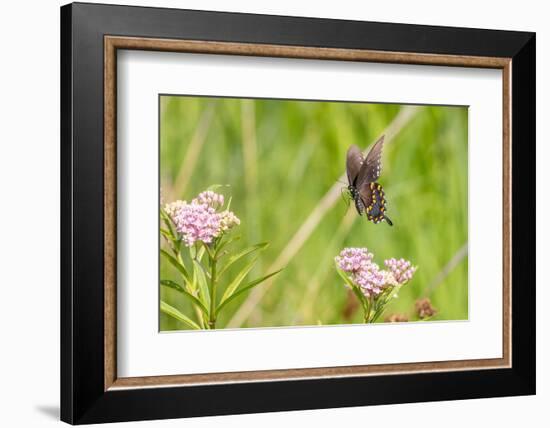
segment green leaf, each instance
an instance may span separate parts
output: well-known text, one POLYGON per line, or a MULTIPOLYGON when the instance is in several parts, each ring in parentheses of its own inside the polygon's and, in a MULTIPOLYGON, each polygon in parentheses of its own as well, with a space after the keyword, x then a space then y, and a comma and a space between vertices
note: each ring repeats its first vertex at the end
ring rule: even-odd
POLYGON ((211 277, 211 273, 204 267, 202 263, 198 262, 197 265, 198 268, 200 268, 203 274, 208 281, 211 277))
POLYGON ((247 248, 233 256, 229 258, 226 264, 219 272, 218 276, 221 277, 226 270, 234 263, 243 257, 257 250, 262 250, 266 248, 269 244, 267 242, 263 242, 247 248))
POLYGON ((210 308, 210 296, 207 282, 204 271, 204 268, 200 262, 193 260, 194 269, 194 273, 199 292, 199 297, 205 307, 210 308))
POLYGON ((176 290, 181 293, 191 301, 195 305, 199 307, 202 312, 208 316, 208 310, 200 300, 186 290, 179 284, 173 281, 169 280, 161 280, 160 282, 162 286, 164 286, 176 290))
POLYGON ((205 252, 205 248, 202 246, 197 250, 196 255, 196 260, 201 261, 203 256, 205 252))
POLYGON ((353 285, 352 290, 353 292, 356 296, 360 302, 363 306, 365 310, 368 310, 369 306, 369 304, 365 296, 358 287, 354 286, 353 285))
POLYGON ((233 300, 237 297, 242 294, 263 282, 269 278, 273 276, 282 271, 282 269, 271 273, 265 276, 258 279, 252 281, 248 283, 239 290, 234 293, 230 296, 225 299, 224 298, 216 309, 215 313, 218 314, 224 306, 233 300))
POLYGON ((336 270, 339 275, 351 289, 355 287, 355 285, 347 275, 347 274, 337 267, 336 270))
POLYGON ((222 301, 230 297, 234 293, 248 273, 249 273, 254 266, 259 256, 256 256, 241 270, 233 280, 227 287, 222 297, 222 301))
POLYGON ((173 256, 161 248, 160 252, 182 275, 186 282, 191 282, 191 280, 190 276, 185 267, 183 263, 178 260, 173 256))
POLYGON ((230 185, 228 184, 212 184, 206 189, 212 191, 213 191, 222 187, 230 187, 230 185))
POLYGON ((385 305, 381 305, 375 312, 371 319, 371 322, 374 323, 379 317, 383 312, 385 308, 385 305))
POLYGON ((198 324, 182 313, 177 309, 171 306, 165 302, 161 300, 160 308, 162 312, 182 322, 190 327, 194 329, 200 330, 201 329, 198 324))
POLYGON ((172 225, 172 221, 170 217, 165 211, 162 207, 160 210, 160 216, 163 221, 173 236, 177 236, 174 233, 174 231, 172 225))
POLYGON ((337 272, 340 276, 350 288, 356 296, 363 306, 365 308, 367 307, 367 303, 366 298, 361 291, 351 280, 342 270, 337 267, 337 269, 336 267, 337 272))

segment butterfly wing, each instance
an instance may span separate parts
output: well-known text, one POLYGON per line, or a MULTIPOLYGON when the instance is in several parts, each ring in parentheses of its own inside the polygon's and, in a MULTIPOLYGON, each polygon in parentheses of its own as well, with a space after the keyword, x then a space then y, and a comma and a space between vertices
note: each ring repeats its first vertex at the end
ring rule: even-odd
POLYGON ((354 185, 360 170, 364 161, 361 151, 356 145, 351 145, 347 152, 346 165, 346 169, 348 180, 349 185, 354 185))
POLYGON ((383 220, 387 221, 389 225, 393 224, 385 214, 386 208, 385 194, 381 185, 374 182, 363 182, 358 189, 359 196, 365 208, 364 209, 367 219, 375 223, 379 223, 383 220))
MULTIPOLYGON (((372 208, 371 206, 372 202, 373 190, 369 183, 365 183, 361 184, 357 189, 357 199, 360 200, 362 209, 360 215, 364 212, 368 217, 369 212, 372 208)), ((356 200, 356 206, 358 205, 356 200)), ((359 206, 358 209, 359 212, 359 206)))
POLYGON ((369 182, 375 182, 379 178, 381 171, 382 167, 381 162, 382 152, 384 141, 384 136, 382 136, 374 145, 371 150, 370 150, 357 175, 356 181, 356 185, 359 187, 362 183, 369 182))

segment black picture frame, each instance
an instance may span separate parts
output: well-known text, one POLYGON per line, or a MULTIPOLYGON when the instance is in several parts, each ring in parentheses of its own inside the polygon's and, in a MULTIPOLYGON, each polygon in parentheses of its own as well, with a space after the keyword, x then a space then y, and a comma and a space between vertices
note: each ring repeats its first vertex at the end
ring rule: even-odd
POLYGON ((339 407, 535 394, 535 37, 535 33, 275 16, 75 3, 61 7, 61 420, 73 424, 78 424, 339 407), (104 35, 355 49, 433 54, 502 57, 512 58, 512 206, 522 207, 512 212, 512 367, 504 369, 459 371, 355 377, 134 389, 104 391, 104 152, 103 148, 104 128, 104 35))

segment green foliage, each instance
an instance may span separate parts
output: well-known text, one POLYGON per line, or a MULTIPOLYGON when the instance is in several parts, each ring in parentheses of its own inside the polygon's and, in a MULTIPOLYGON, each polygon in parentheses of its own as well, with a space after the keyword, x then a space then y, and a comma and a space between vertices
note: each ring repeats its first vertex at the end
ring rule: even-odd
MULTIPOLYGON (((220 263, 225 287, 237 278, 247 255, 233 263, 227 249, 236 256, 257 242, 271 242, 248 273, 255 279, 280 268, 276 262, 314 208, 344 172, 346 150, 351 143, 365 149, 379 137, 405 106, 383 104, 226 99, 164 96, 161 100, 160 154, 161 158, 161 190, 165 203, 180 199, 187 200, 216 183, 230 186, 215 189, 232 199, 231 209, 241 219, 240 238, 219 250, 227 259, 220 263), (206 117, 208 121, 203 140, 198 137, 197 124, 206 117), (198 154, 195 161, 182 168, 190 151, 198 154)), ((404 257, 418 267, 414 280, 401 288, 398 299, 393 299, 383 314, 402 313, 413 319, 415 300, 429 296, 438 313, 433 320, 466 319, 468 315, 468 264, 466 256, 439 285, 431 283, 468 239, 468 112, 466 107, 423 106, 417 109, 410 121, 388 140, 383 152, 383 170, 379 181, 384 187, 388 204, 388 215, 394 223, 393 228, 384 223, 376 225, 356 215, 348 222, 350 208, 339 198, 319 221, 281 273, 265 280, 259 290, 266 291, 240 327, 251 327, 355 323, 363 322, 360 308, 349 318, 344 317, 348 295, 334 266, 334 257, 344 247, 369 247, 379 258, 404 257)), ((161 248, 175 260, 161 256, 160 277, 188 287, 188 292, 200 299, 208 279, 185 254, 180 256, 185 272, 173 261, 178 259, 161 238, 161 248)), ((248 285, 242 278, 230 301, 223 302, 225 288, 219 291, 217 323, 218 327, 226 327, 252 293, 242 292, 248 285)), ((174 287, 162 286, 161 300, 184 315, 196 314, 195 304, 174 287)), ((188 323, 161 311, 161 331, 193 328, 188 323)), ((173 237, 170 227, 161 215, 162 226, 161 237, 173 237)), ((210 302, 200 301, 209 309, 210 302)))
POLYGON ((162 313, 170 316, 184 324, 184 325, 193 329, 200 329, 200 326, 184 314, 177 309, 172 306, 161 300, 160 304, 160 308, 162 313))
POLYGON ((160 215, 168 229, 161 228, 161 235, 164 239, 164 243, 174 255, 164 249, 159 249, 163 261, 167 261, 181 276, 182 284, 170 279, 160 279, 161 293, 164 289, 178 291, 177 298, 172 298, 170 302, 163 296, 160 303, 161 313, 175 320, 192 329, 216 329, 217 318, 224 307, 237 297, 253 288, 279 272, 277 271, 249 282, 245 286, 239 287, 248 275, 258 260, 259 254, 247 262, 245 266, 241 268, 231 280, 223 281, 221 276, 231 266, 251 253, 264 250, 269 244, 261 243, 244 249, 229 257, 224 266, 220 270, 218 262, 227 254, 220 252, 236 239, 225 239, 223 234, 217 238, 209 245, 199 241, 190 247, 182 245, 175 226, 165 211, 161 208, 160 215), (185 301, 192 306, 197 322, 193 321, 193 317, 186 315, 189 311, 177 309, 173 304, 185 301), (191 259, 192 274, 189 273, 184 260, 185 255, 191 259), (219 287, 225 290, 220 300, 216 298, 219 287), (205 254, 207 261, 202 260, 205 254))

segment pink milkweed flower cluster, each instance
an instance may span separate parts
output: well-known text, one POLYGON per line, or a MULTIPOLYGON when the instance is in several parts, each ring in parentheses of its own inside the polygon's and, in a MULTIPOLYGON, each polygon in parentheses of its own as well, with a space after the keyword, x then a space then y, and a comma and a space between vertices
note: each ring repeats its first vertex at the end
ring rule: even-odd
POLYGON ((368 252, 367 248, 346 248, 341 251, 340 255, 335 258, 337 264, 340 269, 345 272, 352 274, 356 274, 363 270, 372 264, 373 254, 368 252))
POLYGON ((391 273, 395 279, 398 284, 404 284, 411 280, 417 268, 412 266, 411 262, 406 260, 402 258, 398 260, 393 258, 384 261, 386 267, 391 273))
POLYGON ((201 193, 189 203, 179 200, 166 205, 164 210, 170 217, 175 225, 176 231, 180 234, 185 245, 189 247, 193 246, 197 242, 201 242, 209 244, 233 227, 240 224, 240 221, 234 213, 228 210, 218 211, 224 204, 224 196, 211 191, 206 191, 201 193))
POLYGON ((373 254, 369 252, 367 248, 344 248, 339 255, 335 257, 336 264, 341 271, 347 273, 352 282, 357 285, 366 297, 377 296, 386 288, 392 286, 403 285, 411 279, 416 269, 410 262, 403 259, 398 260, 394 259, 389 259, 384 261, 387 270, 380 269, 378 265, 373 262, 373 254))

